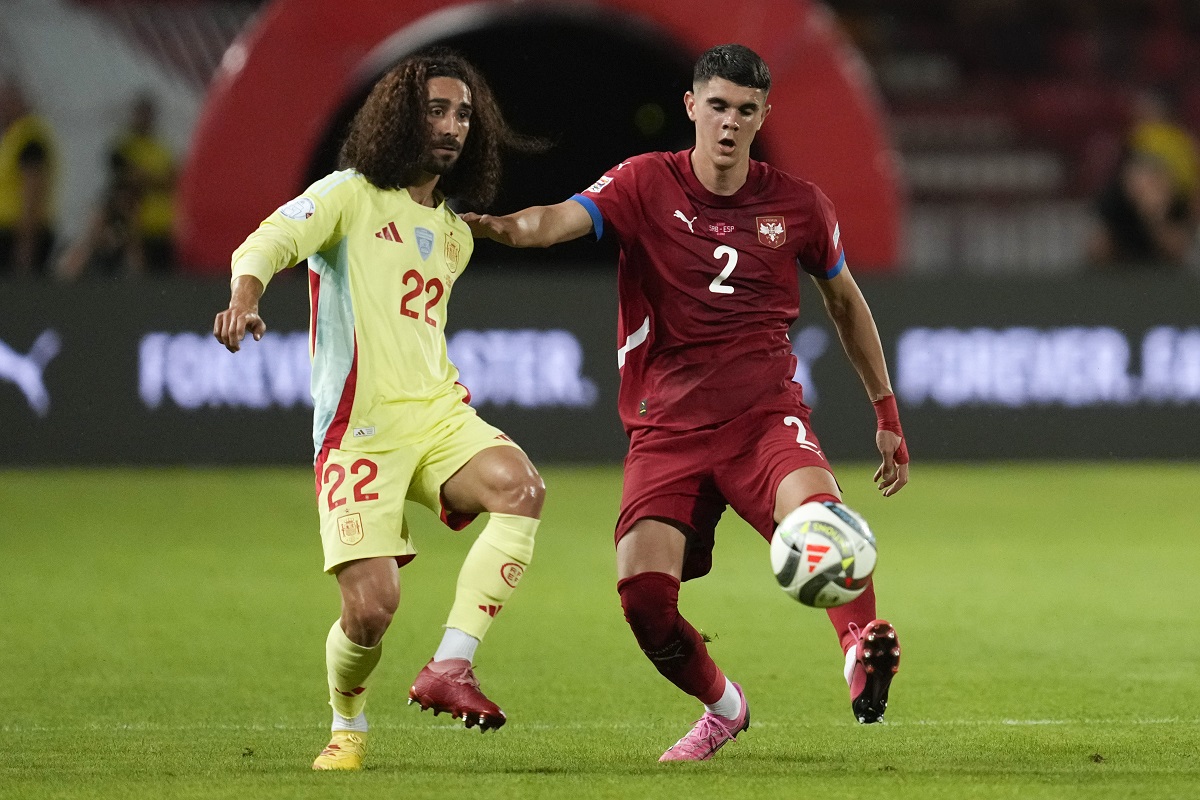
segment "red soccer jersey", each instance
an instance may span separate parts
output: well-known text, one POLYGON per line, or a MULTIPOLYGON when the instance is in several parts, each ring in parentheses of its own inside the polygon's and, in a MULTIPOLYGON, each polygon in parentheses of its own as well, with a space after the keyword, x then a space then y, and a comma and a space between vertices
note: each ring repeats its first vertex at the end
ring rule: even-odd
POLYGON ((797 365, 787 333, 799 315, 799 266, 812 275, 831 279, 842 269, 844 259, 833 205, 818 187, 752 159, 746 184, 733 196, 718 196, 706 190, 693 173, 689 152, 643 154, 620 163, 574 199, 590 211, 597 239, 610 229, 620 239, 618 361, 621 374, 619 413, 627 431, 642 427, 688 430, 725 422, 754 405, 760 398, 788 390, 797 365))

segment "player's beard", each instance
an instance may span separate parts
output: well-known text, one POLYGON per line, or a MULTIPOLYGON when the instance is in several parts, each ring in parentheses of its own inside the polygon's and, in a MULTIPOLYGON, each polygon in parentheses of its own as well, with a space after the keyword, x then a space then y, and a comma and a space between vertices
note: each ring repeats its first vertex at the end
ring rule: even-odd
POLYGON ((424 172, 431 175, 445 175, 453 169, 460 155, 460 151, 449 153, 442 151, 435 151, 432 146, 425 154, 421 167, 424 172))

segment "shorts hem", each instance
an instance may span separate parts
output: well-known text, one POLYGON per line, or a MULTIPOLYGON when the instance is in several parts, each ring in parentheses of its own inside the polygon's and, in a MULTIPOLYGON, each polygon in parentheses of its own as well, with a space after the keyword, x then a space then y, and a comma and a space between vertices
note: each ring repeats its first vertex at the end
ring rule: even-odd
POLYGON ((361 555, 357 554, 350 557, 344 558, 332 563, 327 560, 323 571, 327 574, 336 574, 337 569, 342 566, 351 562, 375 558, 393 558, 397 563, 397 568, 401 568, 413 560, 417 555, 417 553, 396 554, 393 552, 387 552, 383 553, 366 553, 361 555))

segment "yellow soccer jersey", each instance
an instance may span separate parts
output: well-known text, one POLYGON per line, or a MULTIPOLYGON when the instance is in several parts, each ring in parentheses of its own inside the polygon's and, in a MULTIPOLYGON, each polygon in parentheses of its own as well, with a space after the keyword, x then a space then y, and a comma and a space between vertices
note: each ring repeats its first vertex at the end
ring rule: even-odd
POLYGON ((310 345, 313 367, 311 387, 314 403, 314 444, 318 454, 323 446, 368 452, 387 451, 420 438, 436 425, 450 403, 459 402, 466 394, 448 357, 445 336, 448 301, 454 281, 462 274, 474 247, 470 228, 443 202, 433 209, 413 201, 406 190, 379 190, 353 169, 332 173, 277 210, 252 233, 233 255, 233 276, 254 275, 266 285, 274 274, 308 257, 310 304, 310 345))

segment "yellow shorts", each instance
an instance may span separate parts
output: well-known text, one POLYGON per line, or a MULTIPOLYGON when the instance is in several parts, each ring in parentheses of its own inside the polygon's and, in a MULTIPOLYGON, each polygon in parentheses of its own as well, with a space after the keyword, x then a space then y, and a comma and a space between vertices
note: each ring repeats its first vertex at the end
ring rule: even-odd
POLYGON ((450 512, 442 506, 441 486, 479 452, 498 445, 518 447, 498 429, 482 420, 469 406, 460 403, 423 438, 389 451, 365 452, 324 448, 315 463, 316 486, 325 571, 332 574, 345 562, 373 557, 394 557, 401 566, 415 557, 416 551, 404 519, 404 504, 407 499, 429 508, 455 531, 467 526, 476 516, 450 512))

